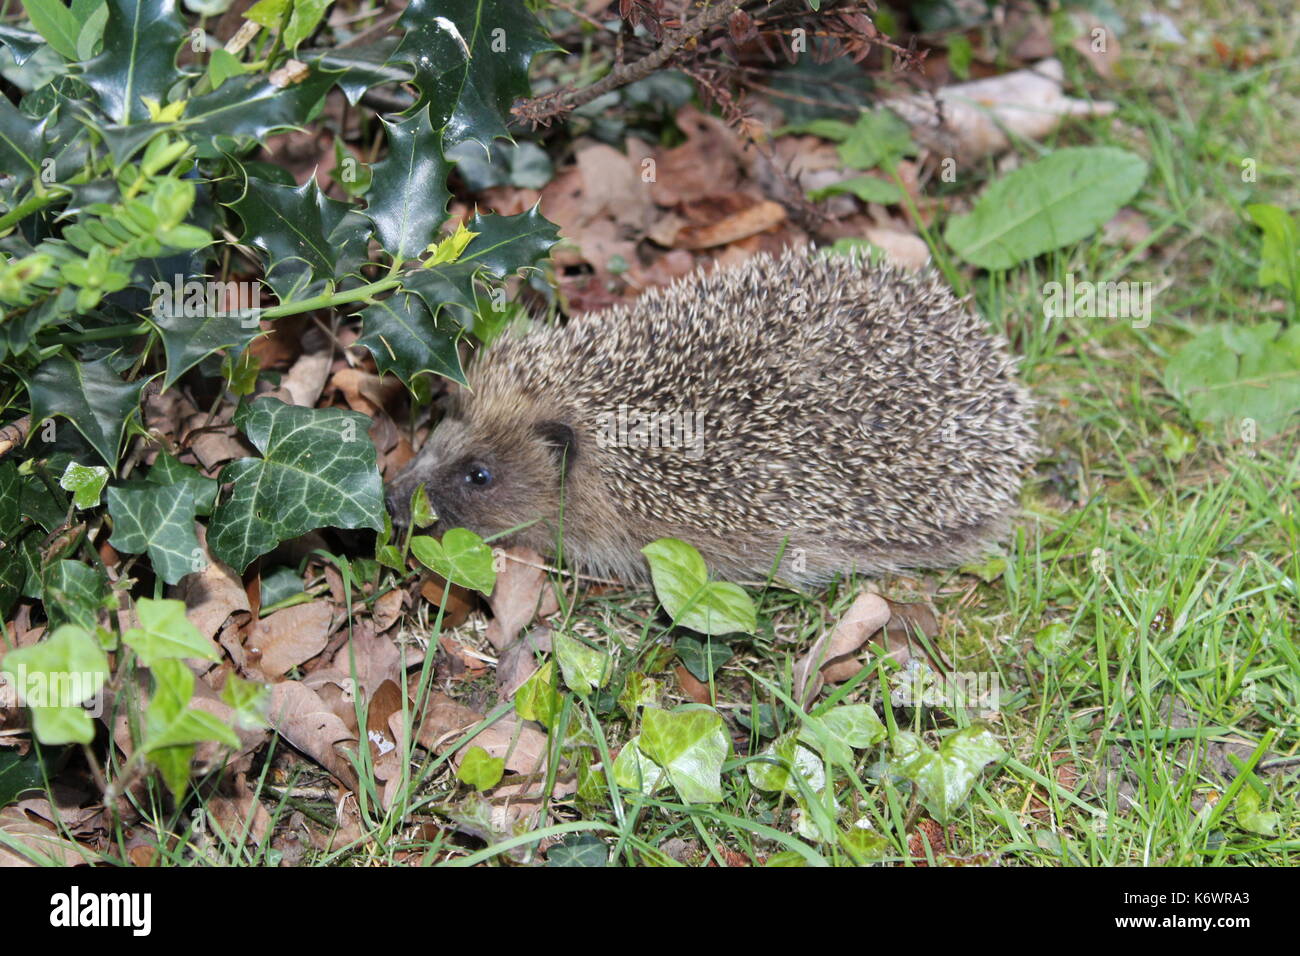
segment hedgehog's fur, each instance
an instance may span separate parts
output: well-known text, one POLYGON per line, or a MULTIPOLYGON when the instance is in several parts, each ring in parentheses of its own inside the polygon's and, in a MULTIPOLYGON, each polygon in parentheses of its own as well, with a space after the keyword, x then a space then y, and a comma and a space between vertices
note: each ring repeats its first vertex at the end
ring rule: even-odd
POLYGON ((532 522, 507 540, 552 554, 561 540, 566 560, 593 574, 642 581, 649 570, 639 549, 660 536, 679 537, 698 548, 712 572, 736 580, 764 580, 782 553, 777 577, 795 583, 821 582, 840 572, 952 565, 975 557, 1007 528, 1034 445, 1029 396, 1015 381, 1007 346, 959 303, 933 273, 916 275, 805 250, 753 257, 738 268, 695 274, 623 306, 495 343, 469 371, 468 382, 417 457, 391 484, 389 499, 400 521, 416 484, 424 483, 442 529, 461 525, 486 536, 532 522), (704 412, 704 457, 690 457, 681 449, 602 445, 601 430, 622 405, 635 412, 704 412), (484 485, 466 478, 476 466, 491 476, 484 485))

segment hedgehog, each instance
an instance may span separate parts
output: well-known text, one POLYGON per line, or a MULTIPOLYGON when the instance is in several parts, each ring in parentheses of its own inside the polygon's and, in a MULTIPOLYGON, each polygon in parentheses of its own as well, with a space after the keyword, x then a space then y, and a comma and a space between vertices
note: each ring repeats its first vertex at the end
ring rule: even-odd
POLYGON ((840 575, 955 566, 979 556, 1007 531, 1036 448, 1031 399, 1021 385, 1007 344, 959 302, 933 271, 914 273, 803 247, 776 256, 758 254, 736 267, 697 272, 621 305, 497 341, 476 359, 422 449, 388 486, 388 503, 398 524, 408 523, 411 494, 422 483, 438 519, 433 531, 462 526, 504 544, 527 546, 597 577, 644 583, 650 571, 640 549, 667 536, 693 544, 714 574, 737 582, 778 580, 797 586, 822 584, 840 575))

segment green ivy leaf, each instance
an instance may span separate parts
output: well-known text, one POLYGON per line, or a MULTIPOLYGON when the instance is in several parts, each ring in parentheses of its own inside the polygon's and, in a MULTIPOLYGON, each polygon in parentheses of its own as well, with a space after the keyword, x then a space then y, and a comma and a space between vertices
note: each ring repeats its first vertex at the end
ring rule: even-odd
POLYGON ((948 736, 937 751, 927 746, 919 736, 910 732, 900 732, 893 742, 893 765, 899 775, 913 783, 918 789, 922 803, 939 823, 946 824, 968 797, 976 779, 984 767, 1006 755, 990 729, 977 725, 973 725, 948 736))
POLYGON ((284 30, 283 41, 286 48, 295 52, 299 45, 314 33, 333 0, 294 0, 293 6, 289 21, 284 30))
POLYGON ((888 205, 903 202, 904 194, 895 183, 873 176, 861 176, 847 179, 809 192, 809 198, 813 201, 820 201, 829 197, 847 193, 855 196, 863 201, 888 205))
POLYGON ((522 719, 538 721, 549 728, 553 725, 563 706, 563 697, 554 684, 555 661, 549 661, 533 673, 515 693, 513 701, 516 712, 522 719))
POLYGON ((722 765, 731 746, 721 715, 711 708, 697 705, 689 705, 670 712, 651 707, 644 709, 639 746, 643 753, 665 770, 682 800, 687 803, 720 802, 722 798, 720 779, 722 765))
POLYGON ((108 470, 101 466, 86 466, 73 462, 69 462, 59 482, 61 488, 72 493, 75 507, 82 510, 96 507, 99 503, 102 492, 109 476, 108 470))
POLYGON ((70 421, 112 469, 116 469, 118 452, 128 418, 137 412, 145 379, 132 383, 123 382, 114 370, 109 357, 90 362, 76 362, 59 353, 41 363, 26 382, 30 398, 34 425, 54 416, 62 416, 70 421))
POLYGON ((7 806, 29 791, 44 789, 47 771, 39 753, 34 749, 21 756, 16 749, 0 750, 0 808, 7 806))
POLYGON ((48 564, 40 573, 41 595, 46 611, 54 624, 71 623, 89 629, 95 628, 99 609, 104 605, 107 587, 106 579, 98 569, 79 561, 59 560, 48 564))
POLYGON ((622 789, 647 795, 653 794, 663 782, 667 772, 641 750, 642 737, 638 734, 626 742, 614 762, 614 779, 622 789))
POLYGON ((383 521, 382 485, 376 465, 375 448, 368 435, 369 418, 356 413, 330 409, 316 410, 287 405, 273 398, 261 398, 239 408, 234 419, 263 457, 240 459, 224 467, 219 480, 234 486, 229 498, 218 505, 212 516, 209 544, 214 556, 241 572, 254 558, 274 548, 280 542, 325 526, 382 529, 383 521))
POLYGON ((476 534, 464 528, 452 528, 445 533, 441 542, 431 536, 416 536, 411 539, 410 550, 421 563, 451 583, 490 595, 495 585, 496 575, 493 565, 492 549, 476 534))
POLYGON ((136 612, 141 624, 141 628, 132 628, 123 633, 122 640, 134 650, 142 663, 151 668, 161 659, 201 659, 215 661, 221 659, 211 641, 203 636, 187 617, 185 604, 181 600, 140 598, 136 604, 136 612))
POLYGON ((441 146, 442 131, 431 126, 429 109, 425 107, 395 123, 382 118, 388 141, 388 153, 385 159, 373 165, 366 215, 374 222, 376 236, 384 250, 398 259, 409 259, 420 255, 433 240, 446 217, 446 209, 450 194, 445 186, 449 165, 443 157, 441 146))
POLYGON ((605 686, 609 682, 610 670, 608 655, 564 634, 557 632, 552 637, 552 647, 566 685, 579 696, 586 697, 596 688, 605 686))
POLYGON ((263 729, 269 726, 267 711, 270 699, 270 688, 262 684, 242 679, 237 674, 230 674, 227 678, 220 695, 223 702, 230 706, 235 713, 236 725, 247 730, 263 729))
POLYGON ((90 743, 95 733, 91 717, 80 705, 100 692, 109 674, 107 657, 87 629, 73 625, 62 625, 44 640, 32 646, 10 651, 0 663, 0 669, 12 675, 22 701, 30 708, 35 736, 43 745, 90 743))
POLYGON ((1300 299, 1300 240, 1295 219, 1290 216, 1280 206, 1264 204, 1251 204, 1246 207, 1246 211, 1262 232, 1259 267, 1257 281, 1261 288, 1276 284, 1287 290, 1294 299, 1300 299))
POLYGON ((1239 792, 1234 805, 1236 822, 1245 830, 1265 836, 1275 836, 1277 831, 1277 826, 1281 819, 1280 812, 1263 812, 1261 795, 1248 783, 1239 792))
POLYGON ((198 470, 165 453, 161 453, 155 460, 146 478, 147 482, 158 485, 182 485, 189 488, 193 495, 197 514, 204 516, 211 514, 219 488, 218 484, 215 480, 203 477, 198 470))
POLYGON ((639 707, 658 704, 660 691, 659 682, 640 672, 634 672, 628 676, 617 699, 617 703, 630 722, 635 719, 639 707))
POLYGON ((233 749, 239 746, 238 738, 231 729, 210 713, 193 709, 188 706, 193 694, 194 675, 182 661, 170 658, 158 659, 150 669, 154 680, 154 689, 146 712, 145 735, 141 748, 151 762, 157 766, 173 796, 179 799, 189 781, 189 768, 198 742, 215 741, 233 749))
POLYGON ((652 579, 657 596, 676 625, 710 635, 718 635, 739 632, 754 634, 757 625, 755 608, 748 595, 736 585, 725 582, 709 582, 704 560, 693 546, 677 539, 665 538, 651 543, 642 549, 651 567, 652 579))
POLYGON ((837 148, 841 160, 850 167, 864 170, 879 167, 891 167, 905 156, 917 154, 918 148, 912 141, 908 125, 887 109, 881 109, 863 112, 837 148))
POLYGON ((825 787, 825 770, 823 762, 816 752, 798 742, 798 734, 791 732, 776 738, 758 755, 763 759, 749 761, 745 764, 747 777, 752 785, 767 792, 784 792, 796 798, 803 795, 794 775, 803 779, 807 788, 814 792, 819 792, 825 787))
POLYGON ((683 636, 675 641, 673 647, 685 667, 696 679, 706 684, 734 654, 730 646, 720 641, 708 640, 702 642, 683 636))
POLYGON ((150 115, 142 99, 149 98, 162 103, 169 89, 183 76, 174 62, 185 33, 185 24, 177 12, 175 0, 107 0, 108 16, 104 31, 104 46, 101 53, 84 64, 81 77, 97 94, 100 106, 114 121, 125 125, 148 120, 150 115))
POLYGON ((456 773, 457 779, 473 787, 480 792, 491 789, 499 783, 504 773, 505 761, 501 758, 494 758, 481 746, 474 745, 467 750, 461 764, 456 773))
POLYGON ((195 531, 196 505, 192 488, 186 484, 162 485, 147 482, 134 482, 108 490, 108 506, 114 529, 109 541, 119 552, 135 554, 148 553, 155 572, 168 584, 176 584, 182 577, 206 567, 206 561, 195 531))
POLYGON ((989 186, 970 213, 949 219, 944 238, 961 258, 984 269, 1004 269, 1086 237, 1114 216, 1121 206, 1135 195, 1145 179, 1148 165, 1142 158, 1130 152, 1112 147, 1076 147, 1061 149, 1040 160, 1025 165, 989 186))
POLYGON ((1251 326, 1220 324, 1203 331, 1184 345, 1167 364, 1164 375, 1165 388, 1185 405, 1190 416, 1195 422, 1217 423, 1253 420, 1260 439, 1281 431, 1294 413, 1300 409, 1300 326, 1292 326, 1279 333, 1279 323, 1267 321, 1251 326))

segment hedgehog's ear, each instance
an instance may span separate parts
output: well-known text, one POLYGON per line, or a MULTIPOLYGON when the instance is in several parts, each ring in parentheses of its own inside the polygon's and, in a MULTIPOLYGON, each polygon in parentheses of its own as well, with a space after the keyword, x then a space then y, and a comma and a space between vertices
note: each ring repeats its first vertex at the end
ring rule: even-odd
POLYGON ((573 428, 563 422, 555 420, 545 420, 534 425, 534 431, 548 447, 554 455, 556 462, 563 470, 563 474, 567 475, 572 466, 578 451, 576 434, 573 428))

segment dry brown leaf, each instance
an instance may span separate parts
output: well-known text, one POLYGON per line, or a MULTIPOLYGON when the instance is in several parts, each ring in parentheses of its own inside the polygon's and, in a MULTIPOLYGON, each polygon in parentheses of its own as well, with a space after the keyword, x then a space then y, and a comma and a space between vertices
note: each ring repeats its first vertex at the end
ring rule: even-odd
POLYGON ((515 640, 521 630, 537 617, 544 618, 554 613, 559 608, 553 592, 548 586, 546 572, 540 566, 543 562, 540 555, 528 548, 511 548, 504 551, 505 558, 502 569, 498 572, 494 589, 488 601, 494 615, 487 628, 485 637, 499 651, 515 640))
MULTIPOLYGON (((33 819, 16 805, 0 809, 0 830, 8 839, 34 854, 38 860, 47 860, 58 866, 75 866, 89 862, 86 851, 59 835, 57 831, 33 819)), ((22 867, 39 865, 22 852, 0 843, 0 867, 22 867)))
POLYGON ((385 631, 393 625, 400 617, 406 602, 407 595, 404 589, 394 588, 376 599, 372 608, 372 617, 377 631, 385 631))
POLYGON ((311 689, 298 681, 284 681, 271 686, 270 720, 273 728, 293 746, 314 759, 350 789, 355 790, 356 776, 348 759, 339 749, 339 745, 356 745, 357 738, 311 689))
MULTIPOLYGON (((463 624, 477 603, 474 593, 453 584, 447 599, 442 624, 444 630, 454 629, 463 624)), ((441 605, 446 584, 442 579, 434 575, 429 575, 422 581, 420 592, 421 596, 436 608, 441 605)))
POLYGON ((692 250, 711 248, 737 242, 778 226, 786 220, 785 207, 769 200, 763 200, 740 211, 704 227, 685 227, 676 234, 673 243, 677 247, 692 250))
POLYGON ((796 699, 803 703, 811 701, 821 688, 828 667, 838 680, 846 680, 862 668, 854 657, 870 636, 878 631, 889 621, 890 606, 880 595, 870 592, 860 593, 832 631, 822 635, 796 663, 792 672, 796 699))
POLYGON ((334 620, 334 606, 328 601, 318 600, 281 609, 254 623, 250 629, 245 645, 250 654, 260 653, 259 667, 268 678, 278 678, 320 653, 326 647, 334 620))

